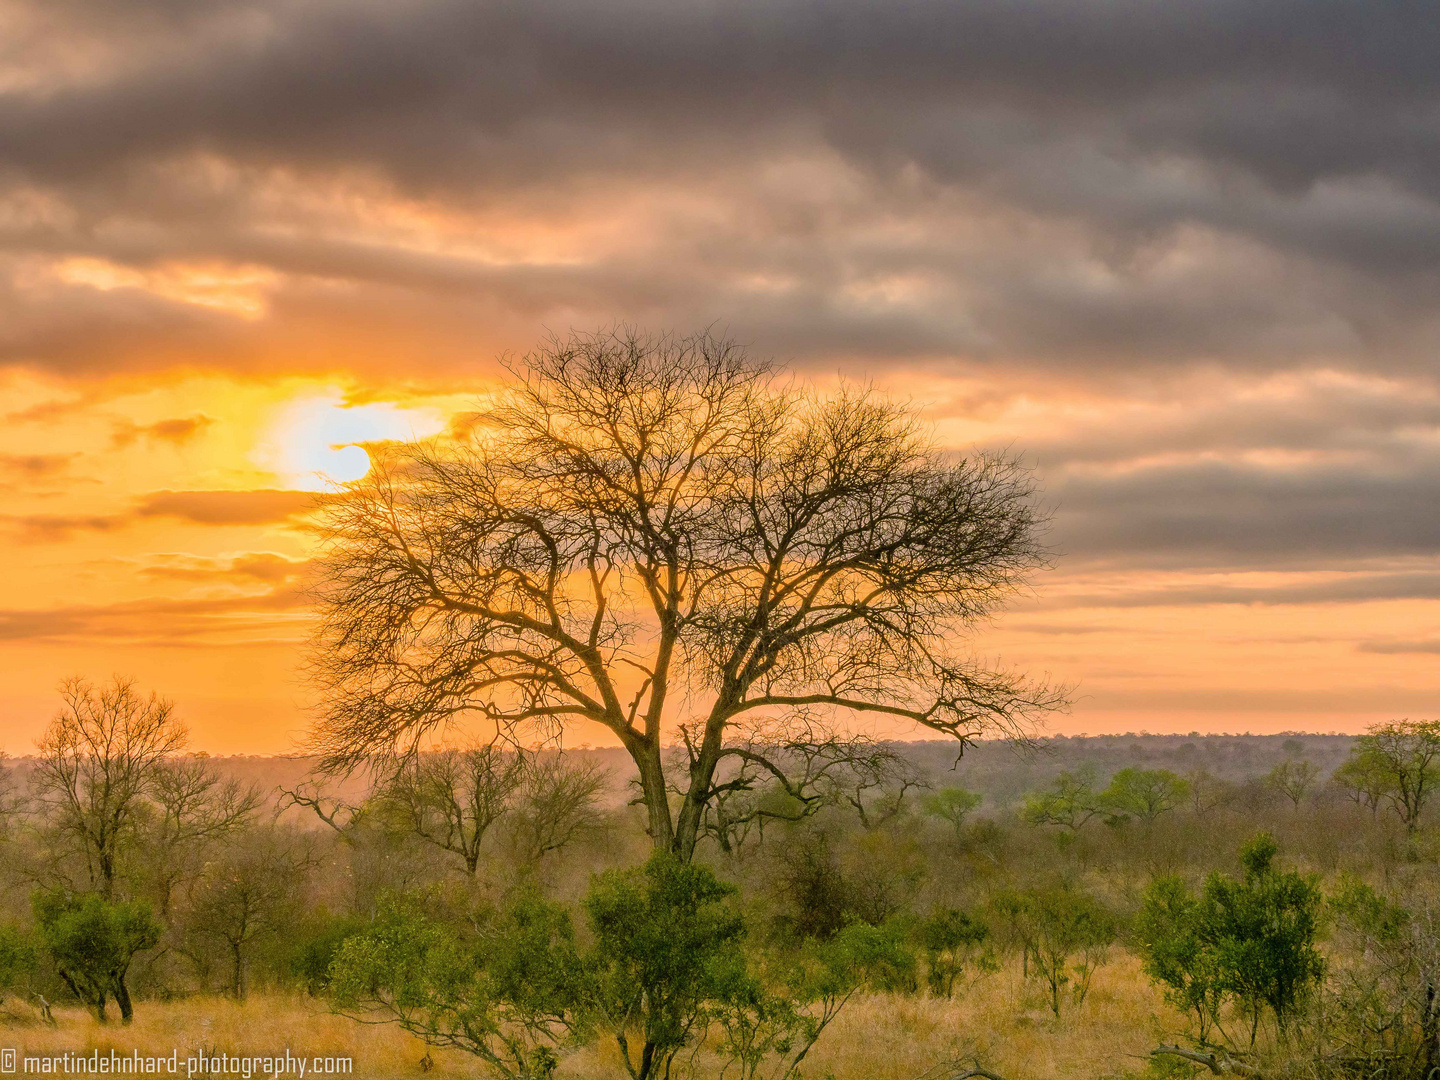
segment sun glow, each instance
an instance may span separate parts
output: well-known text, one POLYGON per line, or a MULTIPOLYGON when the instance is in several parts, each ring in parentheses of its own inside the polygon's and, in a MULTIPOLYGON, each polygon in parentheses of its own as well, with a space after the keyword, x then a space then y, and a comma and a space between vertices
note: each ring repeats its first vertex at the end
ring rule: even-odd
POLYGON ((342 395, 334 390, 291 400, 277 411, 265 439, 252 455, 256 461, 273 471, 287 487, 314 491, 360 479, 368 472, 371 462, 365 444, 392 441, 407 441, 431 436, 444 429, 444 419, 437 410, 425 408, 402 408, 390 403, 371 403, 347 406, 342 395))

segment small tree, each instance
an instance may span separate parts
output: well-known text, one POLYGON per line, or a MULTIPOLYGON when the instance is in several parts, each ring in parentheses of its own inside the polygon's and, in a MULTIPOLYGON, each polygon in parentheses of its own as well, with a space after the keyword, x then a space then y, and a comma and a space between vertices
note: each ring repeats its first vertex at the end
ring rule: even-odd
POLYGON ((613 1033, 631 1080, 668 1075, 671 1060, 704 1023, 708 1006, 733 994, 742 984, 745 961, 740 946, 745 930, 740 916, 727 902, 737 891, 700 864, 684 864, 668 852, 657 852, 643 868, 610 872, 597 878, 585 902, 596 941, 593 1005, 603 1025, 613 1033))
MULTIPOLYGON (((918 936, 925 954, 928 985, 933 996, 949 998, 953 995, 955 983, 967 965, 976 961, 976 952, 989 935, 989 925, 959 910, 944 908, 935 911, 919 927, 918 936)), ((977 961, 983 966, 993 966, 986 956, 977 961)))
POLYGON ((1031 825, 1057 825, 1073 837, 1089 821, 1103 813, 1104 807, 1094 788, 1094 775, 1089 769, 1083 769, 1075 772, 1063 771, 1048 790, 1033 793, 1027 797, 1020 813, 1022 820, 1031 825))
POLYGON ((1084 1003, 1095 969, 1107 960, 1109 949, 1118 936, 1119 926, 1116 917, 1095 898, 1066 888, 1030 889, 999 899, 1015 923, 1028 958, 1028 970, 1043 980, 1049 989, 1052 1011, 1059 1017, 1062 991, 1069 987, 1077 1006, 1084 1003))
POLYGON ((1234 802, 1236 794, 1234 784, 1217 776, 1205 769, 1192 769, 1186 774, 1185 779, 1189 787, 1189 796, 1191 807, 1197 817, 1205 817, 1215 810, 1226 806, 1234 802))
POLYGON ((962 835, 964 823, 969 814, 979 807, 984 798, 978 793, 972 792, 960 787, 946 787, 925 795, 921 805, 927 814, 950 823, 958 839, 962 835))
POLYGON ((107 900, 113 898, 124 844, 131 839, 152 783, 166 758, 183 747, 187 731, 174 715, 173 704, 152 693, 146 698, 137 691, 133 681, 117 677, 107 687, 97 687, 80 678, 69 679, 60 686, 63 705, 37 744, 39 753, 30 782, 50 810, 50 819, 62 840, 70 843, 86 861, 89 886, 107 900))
POLYGON ((1389 785, 1389 771, 1377 757, 1352 753, 1335 772, 1332 779, 1344 792, 1347 798, 1370 811, 1373 817, 1385 799, 1385 793, 1389 785))
POLYGON ((423 840, 459 857, 469 875, 476 874, 484 842, 492 826, 512 809, 512 799, 524 781, 527 761, 520 753, 489 743, 474 743, 462 749, 447 749, 407 757, 380 790, 378 798, 382 807, 390 811, 408 831, 423 840))
POLYGON ((1163 986, 1166 999, 1178 1009, 1195 1016, 1199 1044, 1207 1045, 1221 1021, 1220 1012, 1228 987, 1217 956, 1209 941, 1211 929, 1202 924, 1200 903, 1179 877, 1171 875, 1156 880, 1146 890, 1142 907, 1135 924, 1135 933, 1143 959, 1143 969, 1152 981, 1163 986))
POLYGON ((1270 834, 1260 833, 1240 850, 1244 876, 1238 880, 1213 872, 1196 898, 1176 878, 1161 879, 1149 888, 1139 922, 1140 944, 1147 975, 1166 986, 1169 998, 1180 1007, 1197 1013, 1202 1041, 1214 1029, 1236 1046, 1222 1025, 1221 1005, 1228 1000, 1249 1024, 1249 1046, 1253 1047, 1266 1010, 1282 1030, 1305 992, 1321 978, 1323 961, 1315 946, 1322 900, 1314 879, 1276 869, 1274 862, 1278 849, 1270 834))
POLYGON ((107 1001, 113 997, 121 1011, 122 1020, 128 1024, 134 1013, 125 978, 136 954, 157 944, 162 930, 147 904, 138 901, 115 902, 93 893, 76 895, 59 890, 40 890, 32 897, 39 934, 61 978, 81 1002, 92 1009, 100 1022, 105 1022, 107 1001))
POLYGON ((562 752, 549 751, 529 755, 517 794, 510 829, 512 848, 522 860, 532 863, 553 852, 557 852, 595 831, 602 821, 598 805, 610 782, 610 772, 594 762, 575 762, 562 752))
POLYGON ((201 872, 206 855, 250 825, 264 800, 257 786, 221 776, 212 764, 200 756, 165 759, 155 767, 148 786, 148 804, 137 816, 142 820, 139 841, 145 872, 141 878, 148 881, 162 920, 168 919, 174 892, 201 872))
POLYGON ((1440 781, 1440 720, 1402 721, 1374 726, 1356 740, 1352 761, 1358 759, 1356 773, 1371 778, 1410 832, 1415 832, 1422 812, 1440 781))
POLYGON ((1169 770, 1144 770, 1131 767, 1119 770, 1099 798, 1100 805, 1114 818, 1121 819, 1135 817, 1150 825, 1161 815, 1171 811, 1183 803, 1189 794, 1190 786, 1188 782, 1169 770))
POLYGON ((299 888, 301 874, 310 861, 303 846, 274 827, 242 838, 208 866, 191 899, 191 919, 195 933, 220 941, 228 955, 230 967, 229 993, 238 1001, 247 997, 249 956, 258 939, 278 936, 294 924, 299 912, 299 888))
POLYGON ((519 896, 499 914, 480 920, 478 932, 469 935, 433 916, 424 896, 387 897, 370 929, 344 938, 330 967, 329 986, 334 1010, 367 1022, 393 1022, 432 1045, 456 1048, 476 1056, 507 1080, 543 1080, 553 1075, 562 1049, 576 1030, 583 972, 568 912, 531 896, 519 896))
POLYGON ((1276 765, 1266 776, 1265 783, 1267 787, 1288 799, 1297 810, 1301 802, 1314 786, 1319 774, 1319 768, 1309 761, 1290 759, 1276 765))

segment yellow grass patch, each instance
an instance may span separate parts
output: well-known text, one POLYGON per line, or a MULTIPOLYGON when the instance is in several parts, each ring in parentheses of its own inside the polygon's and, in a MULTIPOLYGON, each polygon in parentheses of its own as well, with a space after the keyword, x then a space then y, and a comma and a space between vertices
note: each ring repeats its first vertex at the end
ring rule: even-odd
MULTIPOLYGON (((1119 954, 1096 973, 1089 997, 1079 1008, 1066 999, 1059 1021, 1051 1014, 1043 985, 1012 968, 978 979, 950 1000, 882 995, 854 999, 821 1039, 804 1064, 803 1075, 810 1080, 910 1080, 947 1075, 936 1067, 947 1061, 975 1061, 1014 1080, 1094 1080, 1138 1069, 1147 1050, 1183 1029, 1185 1020, 1163 1003, 1130 956, 1119 954)), ((485 1076, 481 1062, 458 1051, 432 1049, 392 1025, 364 1025, 327 1013, 322 1003, 300 997, 255 995, 244 1004, 210 996, 174 1002, 137 1001, 135 1023, 101 1025, 79 1009, 57 1009, 58 1028, 29 1024, 11 1026, 0 1039, 26 1053, 137 1051, 143 1055, 196 1054, 264 1055, 277 1052, 354 1059, 354 1076, 364 1078, 485 1076)), ((601 1039, 565 1058, 559 1071, 563 1077, 608 1080, 626 1075, 612 1041, 601 1039)), ((695 1058, 697 1077, 716 1077, 720 1063, 704 1053, 695 1058)))

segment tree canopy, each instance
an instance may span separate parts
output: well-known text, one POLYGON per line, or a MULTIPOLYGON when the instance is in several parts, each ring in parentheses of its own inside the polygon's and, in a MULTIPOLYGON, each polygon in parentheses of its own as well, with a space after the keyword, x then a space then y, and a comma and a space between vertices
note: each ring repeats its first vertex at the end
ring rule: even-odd
POLYGON ((327 709, 313 739, 333 768, 350 768, 372 756, 411 748, 453 719, 470 718, 506 730, 589 721, 613 732, 637 764, 653 842, 689 859, 717 786, 717 771, 748 724, 787 714, 832 725, 846 714, 879 717, 969 740, 983 733, 1018 733, 1032 718, 1063 703, 1061 692, 971 657, 964 643, 1045 562, 1030 476, 1008 456, 943 454, 928 441, 913 409, 861 390, 821 397, 780 383, 772 369, 732 343, 712 336, 670 337, 619 331, 552 341, 513 366, 514 383, 462 438, 403 445, 379 454, 372 472, 328 502, 314 669, 327 709), (684 722, 692 731, 679 801, 671 809, 661 741, 684 722))

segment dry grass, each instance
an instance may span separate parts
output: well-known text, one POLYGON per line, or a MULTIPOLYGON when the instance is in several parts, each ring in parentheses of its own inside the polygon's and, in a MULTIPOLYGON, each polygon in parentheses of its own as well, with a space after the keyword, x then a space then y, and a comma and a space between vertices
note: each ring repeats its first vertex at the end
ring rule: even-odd
MULTIPOLYGON (((1088 1000, 1079 1008, 1069 1005, 1058 1022, 1051 1014, 1041 985, 1010 969, 982 978, 953 1001, 880 995, 852 1002, 808 1057, 803 1074, 811 1080, 913 1080, 949 1060, 975 1061, 1014 1080, 1094 1080, 1139 1069, 1144 1052, 1182 1028, 1183 1022, 1148 984, 1134 958, 1121 954, 1097 973, 1088 1000)), ((358 1078, 437 1077, 484 1076, 477 1060, 453 1051, 430 1050, 431 1068, 420 1068, 428 1048, 392 1026, 365 1026, 328 1014, 320 1003, 292 996, 256 996, 243 1005, 211 997, 170 1003, 139 1002, 134 1024, 102 1026, 79 1010, 57 1010, 58 1029, 28 1023, 4 1032, 4 1042, 37 1052, 109 1050, 168 1055, 171 1050, 261 1054, 288 1048, 311 1055, 352 1057, 358 1078)), ((606 1039, 567 1057, 560 1071, 564 1077, 611 1079, 625 1076, 613 1045, 606 1039)), ((702 1060, 697 1076, 716 1075, 702 1060)))

